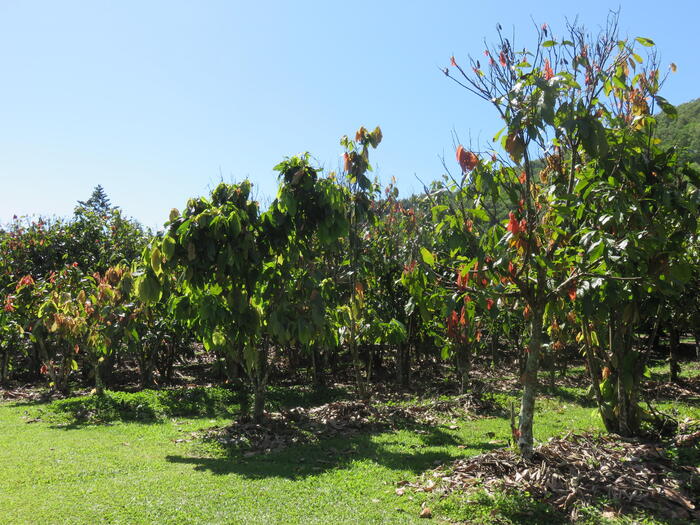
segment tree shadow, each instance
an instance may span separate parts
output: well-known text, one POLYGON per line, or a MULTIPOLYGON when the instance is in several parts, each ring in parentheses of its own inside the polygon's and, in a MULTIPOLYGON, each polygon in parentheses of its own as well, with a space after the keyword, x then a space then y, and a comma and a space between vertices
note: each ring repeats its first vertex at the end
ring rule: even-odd
POLYGON ((315 406, 347 398, 351 395, 347 389, 338 387, 311 387, 294 385, 296 386, 279 387, 273 386, 269 387, 266 396, 266 403, 268 407, 274 410, 278 410, 283 408, 315 406))
MULTIPOLYGON (((52 427, 60 429, 71 429, 122 422, 149 424, 161 423, 170 417, 209 418, 235 418, 240 412, 242 393, 231 388, 204 386, 160 389, 145 389, 132 392, 106 390, 103 395, 90 394, 58 399, 47 398, 9 401, 12 406, 34 410, 32 416, 54 423, 52 427)), ((341 388, 273 387, 268 394, 267 404, 269 410, 282 410, 286 408, 312 406, 348 397, 347 391, 341 388)))
POLYGON ((581 393, 567 389, 567 388, 556 385, 554 387, 548 386, 542 388, 542 393, 568 402, 577 404, 585 408, 594 408, 597 406, 595 401, 585 393, 581 393))
MULTIPOLYGON (((415 447, 405 445, 405 440, 399 439, 381 442, 373 441, 373 433, 366 432, 350 436, 340 436, 323 440, 316 443, 309 443, 249 457, 240 453, 223 457, 192 457, 172 455, 166 456, 166 460, 173 463, 193 465, 195 471, 208 471, 216 475, 226 475, 233 474, 252 479, 281 478, 296 480, 321 474, 328 471, 348 468, 355 462, 369 460, 392 470, 407 470, 416 475, 438 464, 444 463, 463 456, 457 449, 451 452, 443 449, 416 451, 415 447), (394 450, 401 446, 405 448, 401 451, 394 450)), ((426 446, 437 447, 456 444, 455 438, 440 428, 433 427, 420 437, 426 446)), ((469 448, 485 452, 500 447, 501 445, 483 442, 469 444, 469 448)))

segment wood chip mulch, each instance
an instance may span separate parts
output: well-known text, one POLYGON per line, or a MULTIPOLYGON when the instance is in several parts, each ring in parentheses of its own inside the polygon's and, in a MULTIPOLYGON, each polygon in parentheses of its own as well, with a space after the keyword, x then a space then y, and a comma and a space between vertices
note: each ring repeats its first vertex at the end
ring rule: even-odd
POLYGON ((479 396, 465 395, 445 401, 436 401, 425 404, 414 404, 392 405, 355 400, 337 401, 311 408, 298 407, 278 412, 268 413, 264 424, 241 422, 222 428, 213 428, 193 436, 209 441, 216 441, 228 447, 245 450, 247 454, 266 453, 296 444, 312 442, 341 435, 352 436, 361 432, 390 430, 415 426, 435 426, 451 418, 471 418, 494 409, 494 403, 479 396))
POLYGON ((505 449, 454 461, 426 473, 419 482, 403 485, 419 491, 447 494, 456 491, 470 491, 479 487, 491 492, 497 490, 527 492, 537 500, 550 504, 558 510, 576 520, 579 505, 597 505, 602 498, 612 503, 614 513, 627 513, 644 509, 669 518, 684 520, 700 520, 700 467, 679 466, 666 455, 662 445, 624 439, 614 435, 569 434, 538 446, 531 460, 526 460, 511 450, 505 449))

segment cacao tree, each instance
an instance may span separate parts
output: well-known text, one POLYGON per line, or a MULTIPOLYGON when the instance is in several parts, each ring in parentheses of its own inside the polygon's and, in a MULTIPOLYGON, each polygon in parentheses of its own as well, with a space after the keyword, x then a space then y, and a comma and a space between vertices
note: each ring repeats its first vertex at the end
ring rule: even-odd
MULTIPOLYGON (((654 249, 677 250, 672 238, 646 234, 649 223, 638 220, 624 221, 625 211, 637 213, 631 206, 634 199, 644 199, 637 208, 654 229, 663 230, 670 214, 692 210, 692 197, 682 190, 683 197, 675 200, 662 196, 667 187, 667 173, 676 172, 670 153, 654 152, 652 106, 656 104, 669 113, 673 108, 658 93, 661 78, 652 52, 640 57, 639 47, 650 50, 653 43, 648 39, 625 40, 618 37, 616 16, 612 15, 601 33, 592 38, 581 26, 569 25, 563 37, 553 36, 546 24, 538 29, 535 51, 521 50, 499 32, 499 43, 484 50, 484 68, 480 60, 472 57, 465 68, 454 57, 444 74, 468 90, 493 104, 506 125, 494 138, 503 149, 481 155, 458 146, 457 157, 462 173, 450 189, 459 193, 470 221, 480 227, 463 226, 478 245, 473 258, 457 269, 465 293, 482 295, 496 301, 508 297, 515 301, 529 325, 519 422, 513 433, 523 456, 531 456, 533 444, 533 417, 545 328, 571 310, 584 291, 604 286, 606 299, 614 296, 617 304, 608 303, 615 316, 605 324, 612 330, 611 345, 617 363, 638 378, 640 364, 631 352, 630 333, 638 300, 633 290, 646 290, 649 270, 643 266, 632 272, 628 271, 641 261, 629 237, 637 235, 643 242, 641 260, 654 249), (605 209, 619 202, 626 234, 613 239, 601 234, 605 209), (604 187, 608 193, 608 202, 593 191, 604 187), (464 283, 465 276, 477 278, 477 286, 464 283), (507 210, 507 218, 498 214, 498 210, 507 210)), ((620 380, 616 417, 631 424, 617 427, 626 433, 635 433, 634 417, 628 415, 634 402, 635 381, 620 380)), ((461 219, 453 224, 469 224, 461 219)))

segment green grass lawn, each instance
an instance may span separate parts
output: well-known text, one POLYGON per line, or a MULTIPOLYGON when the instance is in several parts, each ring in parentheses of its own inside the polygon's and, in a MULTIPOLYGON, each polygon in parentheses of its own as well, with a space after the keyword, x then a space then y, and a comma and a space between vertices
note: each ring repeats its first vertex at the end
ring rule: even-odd
MULTIPOLYGON (((426 523, 418 517, 424 501, 435 509, 433 521, 448 519, 485 519, 478 509, 499 508, 501 523, 536 523, 537 515, 526 509, 524 516, 512 512, 513 499, 472 505, 472 514, 465 517, 463 506, 455 504, 455 499, 435 501, 430 494, 410 493, 396 495, 396 484, 402 480, 412 481, 428 468, 461 456, 476 454, 498 447, 509 439, 509 421, 505 418, 447 421, 443 425, 325 440, 252 457, 227 453, 216 446, 192 440, 191 432, 229 422, 237 409, 226 392, 216 389, 197 394, 165 393, 114 394, 121 409, 106 413, 101 424, 75 423, 76 401, 68 400, 46 405, 31 403, 0 403, 0 523, 376 523, 426 523), (184 395, 194 396, 185 411, 172 398, 184 395), (121 417, 133 408, 141 406, 138 417, 121 417)), ((595 410, 568 391, 541 398, 536 421, 536 439, 541 440, 569 430, 602 429, 595 410)), ((337 390, 320 396, 293 389, 276 389, 272 395, 273 406, 313 405, 345 395, 337 390)), ((697 407, 680 407, 683 412, 700 418, 697 407)))

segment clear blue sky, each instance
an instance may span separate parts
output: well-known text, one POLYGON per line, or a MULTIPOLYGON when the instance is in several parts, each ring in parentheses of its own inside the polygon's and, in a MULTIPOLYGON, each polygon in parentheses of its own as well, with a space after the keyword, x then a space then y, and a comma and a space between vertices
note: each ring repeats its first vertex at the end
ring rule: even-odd
POLYGON ((674 61, 679 68, 666 85, 665 96, 676 104, 700 97, 700 4, 697 0, 600 2, 522 1, 341 2, 323 1, 272 2, 84 1, 41 2, 1 0, 0 13, 0 222, 6 222, 15 214, 70 215, 77 199, 86 199, 95 185, 102 184, 115 205, 150 227, 160 227, 171 207, 182 207, 188 197, 206 193, 216 182, 252 178, 263 201, 275 195, 276 177, 271 168, 285 156, 309 150, 325 168, 336 168, 342 151, 337 140, 361 126, 382 126, 385 139, 373 157, 376 170, 384 182, 395 176, 404 195, 422 189, 415 175, 427 182, 442 174, 440 155, 453 162, 452 131, 464 141, 485 140, 501 127, 491 107, 447 80, 439 71, 453 53, 458 58, 482 53, 484 39, 493 40, 497 21, 526 40, 533 33, 531 17, 556 29, 575 15, 593 30, 603 23, 608 9, 620 6, 622 34, 654 38, 664 64, 674 61))

